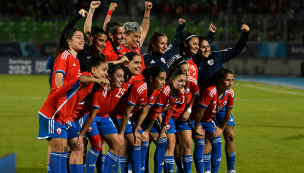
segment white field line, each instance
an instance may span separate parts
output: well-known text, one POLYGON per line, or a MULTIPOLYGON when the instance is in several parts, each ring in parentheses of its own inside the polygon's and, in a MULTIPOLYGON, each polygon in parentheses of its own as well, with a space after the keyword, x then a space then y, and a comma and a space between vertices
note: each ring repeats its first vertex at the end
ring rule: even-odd
POLYGON ((300 99, 249 99, 235 98, 235 101, 254 102, 304 102, 304 100, 300 99))
POLYGON ((30 97, 22 96, 0 96, 0 99, 24 99, 39 100, 46 100, 47 97, 36 97, 28 96, 30 97))
POLYGON ((261 80, 257 80, 243 79, 238 79, 237 81, 252 82, 266 84, 277 86, 282 86, 290 88, 299 89, 300 89, 304 90, 304 86, 299 86, 286 84, 273 82, 269 82, 261 80))
POLYGON ((248 88, 256 89, 260 90, 273 92, 277 93, 281 93, 293 95, 300 96, 304 96, 304 94, 302 93, 295 92, 291 91, 280 90, 271 88, 262 87, 246 84, 238 84, 238 86, 240 86, 248 88))

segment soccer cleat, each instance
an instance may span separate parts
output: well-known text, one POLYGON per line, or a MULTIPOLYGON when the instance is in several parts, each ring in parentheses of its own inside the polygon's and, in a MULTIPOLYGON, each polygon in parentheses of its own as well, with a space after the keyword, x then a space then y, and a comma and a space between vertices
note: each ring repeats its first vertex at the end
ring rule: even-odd
POLYGON ((207 173, 211 173, 211 171, 207 170, 209 171, 204 172, 207 173))
POLYGON ((226 172, 224 173, 236 173, 236 171, 234 170, 226 170, 226 172))

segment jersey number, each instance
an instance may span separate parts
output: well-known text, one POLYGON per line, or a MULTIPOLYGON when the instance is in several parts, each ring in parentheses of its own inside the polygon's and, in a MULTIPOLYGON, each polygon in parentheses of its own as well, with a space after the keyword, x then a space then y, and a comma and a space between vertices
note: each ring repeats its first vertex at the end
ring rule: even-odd
POLYGON ((194 66, 191 66, 191 67, 193 70, 194 71, 193 76, 197 75, 196 74, 196 70, 194 66))
POLYGON ((126 89, 121 88, 120 87, 119 92, 114 96, 120 98, 123 96, 126 89))

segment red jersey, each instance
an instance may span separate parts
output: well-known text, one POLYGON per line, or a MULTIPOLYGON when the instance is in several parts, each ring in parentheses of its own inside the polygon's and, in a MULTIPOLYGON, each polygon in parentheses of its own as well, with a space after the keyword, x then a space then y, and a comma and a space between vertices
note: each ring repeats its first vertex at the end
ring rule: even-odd
POLYGON ((111 43, 109 42, 111 41, 108 41, 107 40, 106 45, 103 50, 104 51, 102 51, 105 57, 105 60, 108 61, 115 61, 121 56, 125 56, 123 55, 129 51, 127 49, 126 51, 124 46, 120 46, 120 48, 116 50, 118 50, 118 52, 122 55, 117 55, 114 51, 111 43))
POLYGON ((136 81, 140 80, 140 81, 144 79, 144 77, 142 75, 142 70, 146 68, 145 67, 144 59, 141 53, 140 52, 141 48, 140 46, 140 42, 137 47, 135 49, 131 49, 131 48, 124 46, 120 46, 123 47, 127 52, 131 52, 130 51, 138 53, 141 57, 142 62, 141 63, 141 68, 139 74, 140 75, 136 75, 134 76, 136 81))
POLYGON ((130 105, 134 106, 134 108, 131 113, 133 117, 135 117, 139 116, 142 108, 147 105, 153 106, 157 97, 159 93, 159 91, 155 89, 150 96, 148 96, 147 83, 143 81, 139 81, 134 83, 135 84, 129 88, 127 97, 124 98, 120 100, 117 104, 115 108, 110 114, 111 116, 115 116, 120 119, 122 118, 122 115, 128 106, 130 105))
MULTIPOLYGON (((79 77, 75 76, 65 83, 64 82, 63 86, 56 90, 50 93, 47 99, 39 111, 40 114, 49 119, 53 119, 61 123, 62 124, 66 123, 71 117, 74 111, 80 102, 89 95, 89 94, 92 90, 94 83, 82 83, 79 81, 79 77)), ((85 72, 81 75, 86 75, 91 76, 91 74, 87 72, 85 72)))
POLYGON ((172 117, 176 119, 188 108, 188 104, 189 104, 192 98, 192 96, 198 95, 199 93, 199 89, 197 80, 194 77, 190 76, 189 79, 187 88, 185 92, 185 96, 181 99, 181 101, 176 107, 175 111, 173 113, 172 117))
POLYGON ((221 98, 218 98, 218 93, 216 87, 217 86, 211 85, 213 86, 209 86, 203 90, 199 103, 191 114, 191 119, 195 119, 196 114, 197 115, 200 108, 200 106, 206 108, 206 109, 201 120, 201 122, 211 121, 213 118, 215 113, 217 113, 222 107, 227 106, 227 108, 232 108, 234 103, 234 93, 232 89, 228 90, 229 91, 226 90, 221 98))
POLYGON ((68 81, 72 78, 76 76, 78 76, 78 78, 81 74, 79 61, 77 57, 73 57, 73 56, 69 51, 65 50, 65 51, 58 55, 54 63, 53 74, 52 80, 51 91, 58 89, 55 83, 55 74, 58 73, 63 73, 64 77, 63 78, 63 83, 67 82, 68 81))
POLYGON ((187 59, 188 65, 189 63, 190 71, 190 76, 194 77, 197 81, 198 79, 198 70, 197 65, 193 62, 193 58, 192 57, 189 59, 187 59))
MULTIPOLYGON (((178 104, 180 103, 180 99, 175 96, 171 96, 171 89, 167 84, 160 93, 155 102, 155 104, 150 110, 147 117, 148 117, 148 119, 156 120, 159 114, 164 113, 165 115, 163 119, 163 124, 168 124, 169 121, 177 105, 178 104)), ((184 94, 184 90, 180 92, 180 98, 183 98, 184 94)))
POLYGON ((127 91, 128 89, 131 85, 134 80, 134 78, 132 78, 127 82, 125 82, 123 83, 121 88, 116 88, 108 93, 106 97, 103 102, 103 103, 99 100, 100 94, 96 93, 93 94, 93 101, 92 103, 93 107, 99 109, 97 115, 96 116, 104 117, 108 117, 108 113, 112 111, 115 107, 118 102, 121 98, 127 91), (99 110, 100 106, 102 105, 102 108, 100 109, 99 110))

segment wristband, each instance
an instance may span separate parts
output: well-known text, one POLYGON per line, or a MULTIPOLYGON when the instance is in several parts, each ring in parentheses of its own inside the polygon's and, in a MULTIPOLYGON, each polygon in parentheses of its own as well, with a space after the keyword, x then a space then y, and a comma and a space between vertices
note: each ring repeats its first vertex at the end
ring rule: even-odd
POLYGON ((111 15, 110 16, 112 15, 112 11, 108 10, 107 15, 111 15))
POLYGON ((193 111, 191 110, 193 109, 189 108, 188 107, 187 112, 191 113, 193 111))

